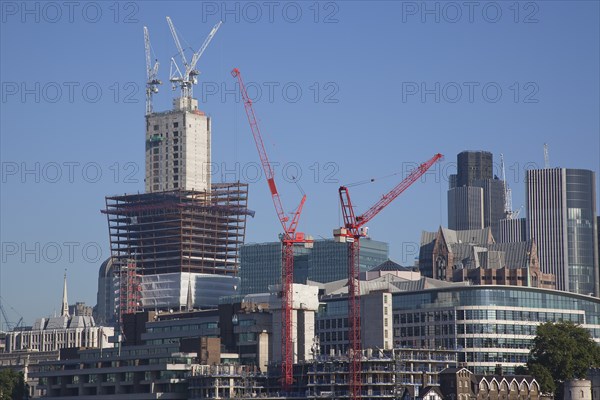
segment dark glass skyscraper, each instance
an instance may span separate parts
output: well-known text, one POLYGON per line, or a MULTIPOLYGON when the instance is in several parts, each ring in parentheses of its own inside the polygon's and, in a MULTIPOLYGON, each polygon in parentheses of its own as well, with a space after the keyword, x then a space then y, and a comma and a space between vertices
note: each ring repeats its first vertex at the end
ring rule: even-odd
POLYGON ((590 170, 556 168, 554 169, 528 170, 526 176, 526 189, 528 236, 538 243, 539 258, 542 271, 555 274, 557 278, 557 289, 583 294, 599 294, 598 282, 599 278, 598 253, 598 238, 596 212, 595 174, 590 170))
POLYGON ((494 237, 498 237, 498 221, 504 217, 504 183, 493 174, 493 158, 492 153, 485 151, 463 151, 457 155, 457 174, 450 177, 450 188, 448 192, 448 227, 453 230, 478 229, 491 226, 494 237))
POLYGON ((457 186, 479 186, 473 184, 477 180, 485 180, 493 178, 493 158, 492 153, 485 151, 463 151, 457 155, 457 186))

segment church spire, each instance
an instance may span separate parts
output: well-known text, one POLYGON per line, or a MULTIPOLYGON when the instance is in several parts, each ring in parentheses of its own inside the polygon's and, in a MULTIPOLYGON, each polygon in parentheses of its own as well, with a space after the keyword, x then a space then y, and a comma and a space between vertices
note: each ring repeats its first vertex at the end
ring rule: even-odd
POLYGON ((69 309, 67 297, 67 281, 66 270, 65 268, 64 278, 63 293, 61 311, 61 316, 64 316, 69 317, 69 309))

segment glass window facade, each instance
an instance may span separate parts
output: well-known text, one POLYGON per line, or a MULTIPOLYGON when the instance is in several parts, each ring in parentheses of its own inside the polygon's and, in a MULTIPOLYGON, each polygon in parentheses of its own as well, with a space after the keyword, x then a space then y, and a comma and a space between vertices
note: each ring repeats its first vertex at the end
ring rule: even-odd
POLYGON ((595 340, 600 342, 600 299, 552 290, 520 287, 474 286, 466 287, 437 289, 393 294, 394 326, 394 337, 395 347, 415 347, 455 349, 459 352, 459 361, 471 364, 476 373, 493 373, 496 364, 501 363, 508 373, 512 373, 515 366, 525 364, 538 325, 543 322, 569 321, 579 324, 588 329, 595 340))
MULTIPOLYGON (((347 279, 347 244, 335 242, 331 239, 314 241, 312 250, 299 246, 295 247, 294 266, 294 283, 304 283, 308 280, 325 283, 343 279, 347 279)), ((281 242, 270 242, 272 243, 248 244, 241 247, 241 258, 240 275, 242 283, 242 294, 267 293, 269 285, 279 284, 281 280, 281 242)), ((362 239, 361 243, 360 260, 359 258, 361 272, 369 270, 388 260, 389 252, 389 244, 369 239, 362 239)))

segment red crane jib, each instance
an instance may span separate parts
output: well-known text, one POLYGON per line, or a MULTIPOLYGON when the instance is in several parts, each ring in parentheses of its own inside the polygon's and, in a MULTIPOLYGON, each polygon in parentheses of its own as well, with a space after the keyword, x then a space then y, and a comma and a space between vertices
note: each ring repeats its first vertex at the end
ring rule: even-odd
POLYGON ((436 162, 444 156, 438 153, 429 160, 423 163, 413 170, 408 176, 377 202, 370 208, 361 215, 354 217, 354 212, 347 187, 343 186, 339 188, 340 197, 344 219, 345 227, 357 234, 360 228, 371 220, 388 205, 417 180, 436 162))

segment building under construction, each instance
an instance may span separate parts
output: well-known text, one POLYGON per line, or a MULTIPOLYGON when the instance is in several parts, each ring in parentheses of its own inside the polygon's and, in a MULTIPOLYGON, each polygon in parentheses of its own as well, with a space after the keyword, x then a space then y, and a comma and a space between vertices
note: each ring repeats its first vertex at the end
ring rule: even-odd
POLYGON ((108 219, 111 253, 117 271, 134 268, 140 279, 140 286, 131 290, 141 290, 141 307, 146 308, 177 308, 186 305, 205 307, 215 304, 220 296, 233 294, 239 285, 238 271, 239 263, 239 248, 244 241, 247 215, 254 215, 247 208, 248 185, 240 183, 218 183, 211 185, 211 192, 179 190, 107 197, 105 213, 108 219))

